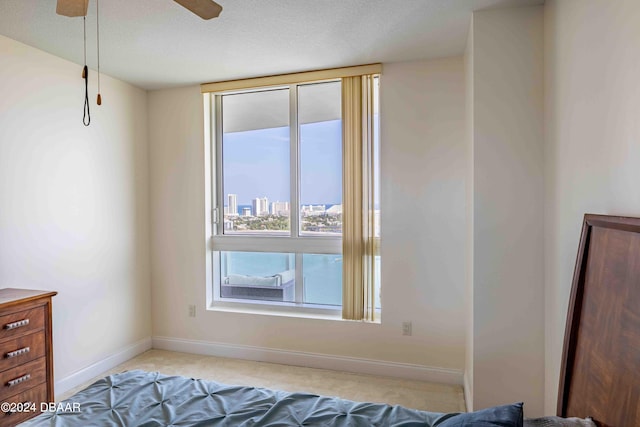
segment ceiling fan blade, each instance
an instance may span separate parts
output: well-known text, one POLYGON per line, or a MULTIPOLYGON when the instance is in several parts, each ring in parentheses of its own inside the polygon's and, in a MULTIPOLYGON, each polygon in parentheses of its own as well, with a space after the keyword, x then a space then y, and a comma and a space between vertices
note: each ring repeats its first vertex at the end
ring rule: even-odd
POLYGON ((63 16, 72 17, 86 16, 88 7, 89 0, 57 0, 56 13, 63 16))
POLYGON ((222 10, 222 6, 212 0, 173 0, 200 17, 206 20, 218 17, 222 10))

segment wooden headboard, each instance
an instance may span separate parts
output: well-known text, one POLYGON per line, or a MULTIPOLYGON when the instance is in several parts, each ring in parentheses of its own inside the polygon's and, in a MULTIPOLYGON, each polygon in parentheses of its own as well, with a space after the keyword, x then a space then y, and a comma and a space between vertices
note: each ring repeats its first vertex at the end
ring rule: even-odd
POLYGON ((586 214, 584 220, 573 280, 566 326, 558 399, 557 415, 565 417, 592 417, 599 426, 622 427, 640 426, 640 218, 618 217, 586 214))

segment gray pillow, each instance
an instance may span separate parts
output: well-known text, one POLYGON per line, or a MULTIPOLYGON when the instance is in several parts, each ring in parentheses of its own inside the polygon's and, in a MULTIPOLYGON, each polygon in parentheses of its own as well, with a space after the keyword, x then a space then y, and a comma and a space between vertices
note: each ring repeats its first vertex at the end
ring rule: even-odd
POLYGON ((446 415, 439 419, 434 423, 434 427, 523 427, 523 403, 514 403, 514 404, 498 406, 484 409, 469 413, 451 414, 446 415))

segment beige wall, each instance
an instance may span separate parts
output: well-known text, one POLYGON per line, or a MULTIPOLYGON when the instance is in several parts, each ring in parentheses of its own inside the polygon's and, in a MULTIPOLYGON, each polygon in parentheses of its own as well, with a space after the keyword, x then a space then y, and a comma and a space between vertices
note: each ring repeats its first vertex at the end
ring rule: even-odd
POLYGON ((402 320, 413 320, 414 338, 420 345, 415 360, 431 366, 463 368, 464 364, 464 279, 465 208, 464 89, 464 69, 462 57, 448 59, 385 65, 381 89, 382 174, 382 214, 383 322, 390 336, 397 336, 402 320))
POLYGON ((547 0, 545 7, 545 118, 546 125, 545 168, 546 183, 545 202, 546 312, 546 376, 545 411, 550 414, 555 413, 559 371, 567 306, 583 215, 589 213, 640 216, 640 86, 637 79, 640 66, 640 2, 633 0, 607 1, 547 0))
POLYGON ((464 104, 464 62, 459 58, 384 65, 381 93, 382 130, 382 196, 383 324, 376 324, 206 311, 205 206, 205 182, 202 101, 198 86, 149 93, 151 197, 151 236, 154 336, 380 360, 462 370, 464 366, 465 307, 464 301, 465 194, 464 104), (404 319, 413 321, 413 337, 401 336, 401 323, 404 319), (188 318, 187 304, 197 304, 197 318, 188 318))
POLYGON ((469 262, 473 283, 473 341, 472 345, 473 409, 524 400, 526 415, 535 416, 543 414, 544 358, 543 170, 543 34, 542 6, 483 11, 474 13, 472 27, 472 104, 471 109, 473 176, 473 260, 469 262))
MULTIPOLYGON (((103 107, 95 107, 95 91, 92 95, 92 122, 88 128, 81 124, 84 90, 80 66, 1 36, 0 37, 0 287, 34 288, 59 291, 53 303, 54 355, 56 380, 60 380, 151 335, 148 233, 148 174, 146 92, 102 75, 103 107)), ((90 86, 95 90, 95 72, 90 86)))

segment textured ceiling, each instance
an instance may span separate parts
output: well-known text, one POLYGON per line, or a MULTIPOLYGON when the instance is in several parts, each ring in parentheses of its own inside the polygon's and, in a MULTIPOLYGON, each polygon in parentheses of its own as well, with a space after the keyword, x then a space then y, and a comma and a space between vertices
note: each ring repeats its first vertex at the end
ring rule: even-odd
MULTIPOLYGON (((544 0, 217 0, 224 8, 219 18, 208 21, 202 20, 171 0, 100 0, 101 71, 112 76, 146 89, 153 89, 240 78, 377 62, 392 62, 459 55, 463 52, 472 11, 490 8, 541 4, 544 0)), ((0 0, 0 34, 80 64, 83 60, 82 33, 82 19, 61 17, 55 14, 55 0, 0 0)), ((88 66, 96 68, 95 42, 96 0, 91 0, 87 20, 88 36, 88 66)))

